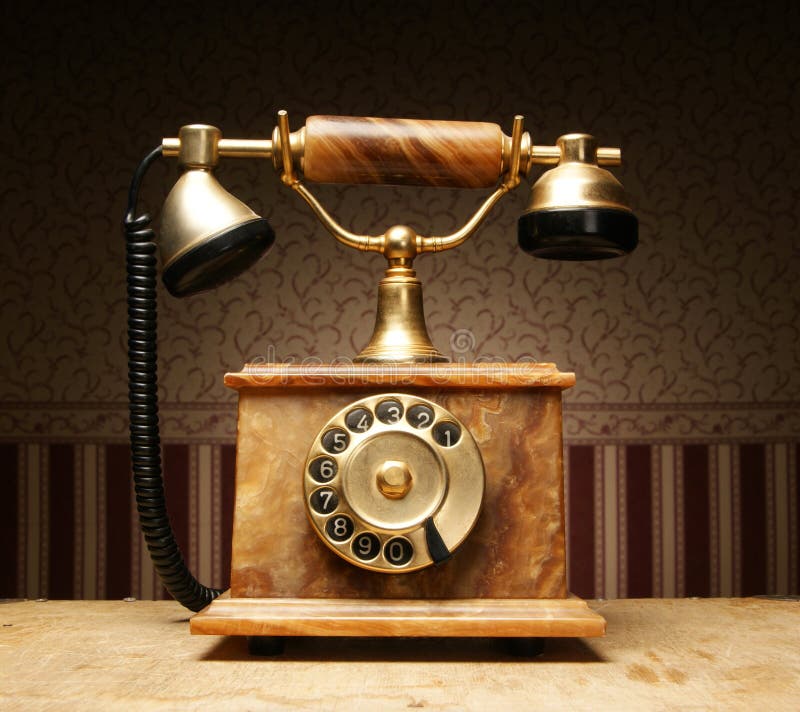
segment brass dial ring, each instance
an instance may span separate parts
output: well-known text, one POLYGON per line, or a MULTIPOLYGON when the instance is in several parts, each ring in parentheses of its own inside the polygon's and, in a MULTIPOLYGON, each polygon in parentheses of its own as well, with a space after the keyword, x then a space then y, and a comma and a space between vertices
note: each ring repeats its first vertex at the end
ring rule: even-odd
POLYGON ((446 560, 471 531, 479 515, 484 489, 484 469, 480 451, 468 430, 453 414, 431 401, 405 393, 378 394, 352 403, 335 414, 315 437, 306 461, 303 480, 306 510, 313 529, 327 546, 354 565, 374 571, 397 573, 414 571, 446 560))

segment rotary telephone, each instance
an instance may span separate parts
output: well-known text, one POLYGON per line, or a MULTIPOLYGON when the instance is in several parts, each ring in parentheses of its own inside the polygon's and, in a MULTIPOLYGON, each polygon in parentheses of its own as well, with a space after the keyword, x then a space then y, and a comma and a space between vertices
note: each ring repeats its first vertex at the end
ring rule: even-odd
POLYGON ((157 570, 171 595, 197 613, 189 622, 192 633, 248 636, 252 653, 276 654, 286 636, 481 636, 509 638, 522 653, 536 652, 545 637, 603 635, 606 621, 567 591, 560 392, 576 379, 548 363, 451 363, 433 346, 425 324, 421 284, 412 266, 419 254, 456 248, 472 235, 495 204, 537 166, 550 167, 533 184, 529 205, 519 219, 518 238, 521 249, 539 258, 571 260, 602 259, 627 254, 637 245, 638 226, 621 185, 603 166, 620 164, 619 149, 600 148, 589 134, 565 134, 552 146, 535 145, 517 115, 509 137, 494 123, 314 116, 292 133, 287 113, 281 110, 270 139, 225 139, 216 127, 191 124, 150 152, 134 174, 124 226, 127 240, 131 435, 135 489, 141 524, 157 570), (163 495, 156 382, 155 251, 160 250, 165 286, 176 297, 215 287, 251 266, 275 241, 270 225, 218 185, 212 170, 225 157, 271 160, 284 185, 298 193, 334 238, 348 247, 381 253, 387 259, 372 338, 351 363, 330 365, 250 364, 224 378, 239 394, 235 503, 230 592, 207 589, 188 572, 172 535, 163 495), (426 236, 405 225, 392 226, 380 235, 357 235, 338 224, 304 182, 404 184, 494 189, 464 226, 448 236, 426 236), (161 156, 177 157, 183 172, 165 202, 158 239, 149 227, 149 217, 135 215, 139 186, 149 166, 161 156))

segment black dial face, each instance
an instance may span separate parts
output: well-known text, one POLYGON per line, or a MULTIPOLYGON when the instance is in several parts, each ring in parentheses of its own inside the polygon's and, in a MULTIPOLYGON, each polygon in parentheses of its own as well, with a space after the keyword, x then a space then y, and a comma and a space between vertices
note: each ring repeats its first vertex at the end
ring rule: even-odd
POLYGON ((340 454, 346 450, 350 442, 350 438, 347 432, 341 428, 333 428, 324 433, 322 440, 323 449, 332 454, 340 454))
POLYGON ((412 544, 405 537, 393 537, 387 541, 384 547, 384 556, 389 563, 394 566, 405 566, 411 559, 414 552, 412 544))
POLYGON ((393 424, 399 422, 403 415, 404 410, 403 406, 398 400, 392 399, 386 399, 377 404, 376 411, 376 415, 381 422, 387 424, 393 424))
POLYGON ((456 423, 448 421, 441 421, 436 424, 433 429, 433 438, 438 444, 444 447, 453 447, 458 443, 461 437, 461 429, 456 423))
POLYGON ((482 458, 473 438, 451 413, 430 400, 405 394, 385 394, 366 397, 347 406, 334 415, 316 436, 307 460, 304 478, 305 501, 311 524, 325 543, 348 562, 370 570, 396 574, 415 571, 432 564, 443 565, 468 533, 478 516, 483 495, 484 479, 482 458))
POLYGON ((352 552, 360 561, 372 561, 378 556, 381 550, 381 545, 379 537, 371 532, 364 532, 354 537, 352 545, 352 552))
POLYGON ((415 428, 422 429, 430 427, 434 421, 434 412, 430 407, 421 404, 417 404, 410 407, 407 413, 406 417, 409 423, 415 428))
POLYGON ((335 459, 330 457, 318 457, 311 461, 308 468, 309 473, 316 483, 326 483, 334 479, 338 471, 338 467, 335 459))
POLYGON ((365 408, 355 408, 349 412, 345 418, 345 422, 349 430, 358 433, 367 432, 372 426, 374 419, 371 411, 365 408))
POLYGON ((351 538, 354 530, 354 525, 352 520, 349 516, 343 515, 336 515, 327 520, 325 527, 325 532, 330 539, 336 542, 344 542, 351 538))
POLYGON ((320 514, 326 515, 335 512, 339 503, 339 499, 335 490, 329 487, 323 487, 313 492, 310 498, 310 503, 313 510, 320 514))

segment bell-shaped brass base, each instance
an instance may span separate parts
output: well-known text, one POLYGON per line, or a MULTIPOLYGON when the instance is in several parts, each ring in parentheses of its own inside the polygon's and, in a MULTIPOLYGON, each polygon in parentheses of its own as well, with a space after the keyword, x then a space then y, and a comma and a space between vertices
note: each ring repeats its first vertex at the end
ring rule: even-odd
POLYGON ((379 284, 376 322, 371 340, 354 360, 357 363, 371 362, 386 363, 425 363, 450 361, 433 346, 425 324, 422 295, 422 284, 416 277, 415 271, 407 267, 390 267, 379 284))

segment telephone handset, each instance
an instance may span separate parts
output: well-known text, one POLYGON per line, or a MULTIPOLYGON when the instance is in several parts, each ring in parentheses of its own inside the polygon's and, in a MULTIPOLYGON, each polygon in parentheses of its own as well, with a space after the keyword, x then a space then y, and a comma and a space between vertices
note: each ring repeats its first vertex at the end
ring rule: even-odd
POLYGON ((536 146, 517 115, 509 137, 497 125, 485 123, 317 116, 292 133, 286 112, 280 112, 271 139, 224 139, 218 129, 204 125, 186 126, 149 155, 134 176, 127 215, 131 435, 135 488, 143 532, 158 572, 171 594, 198 614, 190 622, 194 633, 246 635, 262 643, 287 635, 478 636, 525 638, 602 635, 605 621, 567 591, 561 448, 561 390, 574 384, 574 374, 559 372, 553 364, 453 364, 433 346, 425 324, 421 284, 412 266, 418 255, 455 248, 471 236, 495 204, 538 165, 551 166, 533 185, 530 202, 518 223, 518 242, 525 252, 548 259, 604 259, 629 253, 637 245, 637 223, 621 186, 603 166, 620 164, 620 150, 600 148, 587 134, 566 134, 553 146, 536 146), (224 597, 196 582, 184 565, 166 517, 159 450, 155 344, 155 235, 135 212, 139 185, 148 166, 161 155, 177 157, 184 171, 165 203, 159 242, 165 286, 178 297, 213 287, 245 270, 269 248, 275 238, 269 224, 221 188, 212 173, 221 157, 270 159, 284 184, 303 198, 323 225, 342 245, 381 253, 387 259, 372 338, 351 363, 317 366, 273 364, 251 365, 225 376, 225 384, 239 392, 235 507, 230 592, 224 597), (461 229, 444 236, 425 236, 402 224, 377 235, 358 235, 341 226, 308 189, 301 178, 319 182, 382 183, 495 188, 461 229))

